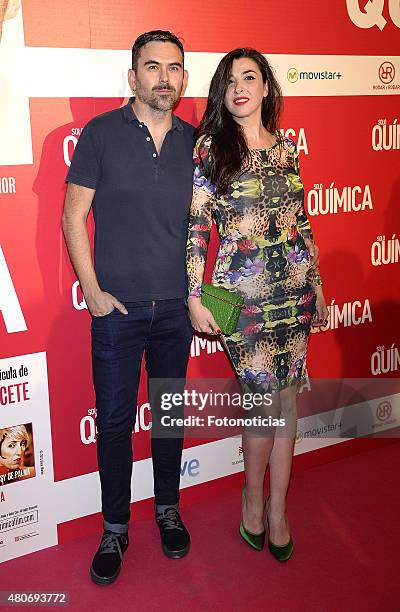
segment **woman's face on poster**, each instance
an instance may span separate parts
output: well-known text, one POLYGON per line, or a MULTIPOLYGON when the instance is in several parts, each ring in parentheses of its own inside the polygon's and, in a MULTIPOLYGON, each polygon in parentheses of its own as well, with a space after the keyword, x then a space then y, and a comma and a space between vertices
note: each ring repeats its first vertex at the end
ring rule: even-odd
POLYGON ((6 436, 1 445, 1 450, 0 463, 6 467, 11 470, 15 470, 23 465, 24 454, 27 446, 27 441, 24 437, 14 438, 10 438, 6 436))

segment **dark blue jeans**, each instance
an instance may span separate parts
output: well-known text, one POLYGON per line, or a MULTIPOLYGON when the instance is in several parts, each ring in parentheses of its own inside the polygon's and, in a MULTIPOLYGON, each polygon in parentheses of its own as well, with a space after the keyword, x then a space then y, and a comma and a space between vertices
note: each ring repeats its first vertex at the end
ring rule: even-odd
MULTIPOLYGON (((107 316, 92 318, 92 351, 93 379, 96 396, 97 420, 97 451, 102 493, 102 510, 104 519, 107 523, 123 525, 129 522, 130 511, 132 460, 132 443, 131 438, 136 416, 137 396, 143 352, 149 378, 185 379, 192 335, 192 329, 185 299, 172 299, 163 301, 124 303, 129 313, 125 316, 116 309, 107 316)), ((151 442, 153 465, 155 504, 176 504, 179 499, 180 468, 183 442, 183 437, 155 437, 152 432, 151 442)), ((151 405, 153 416, 160 416, 160 405, 151 405)))

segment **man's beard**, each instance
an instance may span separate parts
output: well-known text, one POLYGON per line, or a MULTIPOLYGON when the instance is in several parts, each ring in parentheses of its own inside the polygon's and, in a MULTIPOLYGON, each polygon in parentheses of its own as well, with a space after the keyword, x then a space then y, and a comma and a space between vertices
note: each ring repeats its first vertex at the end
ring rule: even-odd
POLYGON ((164 86, 160 86, 148 93, 136 82, 136 95, 139 100, 154 110, 164 112, 171 110, 174 106, 178 98, 176 90, 169 85, 164 86), (157 89, 160 91, 164 90, 168 90, 169 94, 158 94, 157 89))

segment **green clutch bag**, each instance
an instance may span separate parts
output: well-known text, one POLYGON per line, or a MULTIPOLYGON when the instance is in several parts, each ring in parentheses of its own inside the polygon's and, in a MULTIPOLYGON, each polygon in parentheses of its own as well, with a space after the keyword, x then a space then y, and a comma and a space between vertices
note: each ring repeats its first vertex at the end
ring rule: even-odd
POLYGON ((227 336, 231 335, 236 331, 241 309, 244 304, 244 298, 235 293, 221 287, 217 287, 207 283, 202 283, 201 303, 210 310, 222 333, 227 336))

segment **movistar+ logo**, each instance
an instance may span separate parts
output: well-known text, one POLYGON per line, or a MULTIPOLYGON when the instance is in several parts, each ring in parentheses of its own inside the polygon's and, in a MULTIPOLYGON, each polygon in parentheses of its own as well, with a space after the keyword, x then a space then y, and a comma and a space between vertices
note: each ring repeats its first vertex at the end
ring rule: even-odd
POLYGON ((320 71, 300 71, 296 68, 290 68, 287 73, 287 78, 290 83, 294 83, 300 80, 340 80, 343 76, 340 71, 330 71, 326 70, 320 71))

